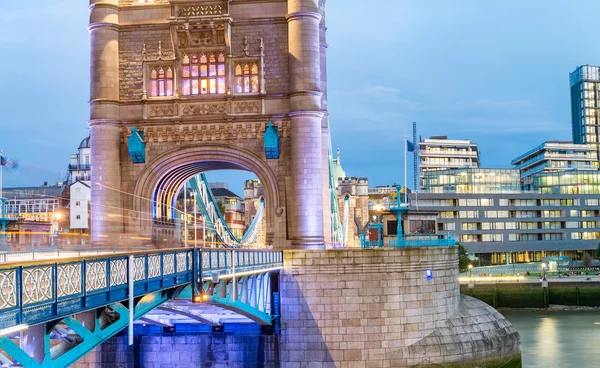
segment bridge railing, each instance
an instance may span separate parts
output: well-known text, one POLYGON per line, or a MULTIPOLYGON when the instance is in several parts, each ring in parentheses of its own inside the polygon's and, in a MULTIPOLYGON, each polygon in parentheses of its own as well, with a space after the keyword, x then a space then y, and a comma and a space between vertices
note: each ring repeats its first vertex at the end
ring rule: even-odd
MULTIPOLYGON (((111 256, 88 256, 52 261, 48 260, 0 265, 0 329, 21 324, 32 325, 69 316, 76 313, 128 299, 128 254, 121 254, 111 256)), ((191 268, 192 250, 166 250, 165 251, 139 252, 134 255, 134 295, 139 296, 179 284, 190 282, 192 278, 191 268)))
POLYGON ((447 236, 433 234, 429 235, 405 235, 399 238, 395 237, 390 237, 386 243, 382 240, 376 241, 361 240, 361 248, 380 248, 384 246, 395 248, 418 247, 448 246, 456 246, 456 241, 452 233, 447 236))
POLYGON ((210 249, 203 249, 201 253, 201 275, 202 279, 211 278, 214 273, 220 276, 227 276, 232 274, 235 268, 235 273, 242 273, 265 269, 283 267, 283 255, 282 251, 240 250, 210 249))
POLYGON ((110 255, 83 255, 79 257, 0 264, 0 330, 21 324, 32 325, 61 319, 77 313, 122 301, 128 300, 129 264, 129 256, 133 256, 134 297, 138 297, 161 290, 189 284, 194 279, 192 263, 197 262, 199 277, 210 278, 215 273, 226 276, 235 273, 262 271, 283 266, 283 254, 279 251, 203 249, 197 251, 187 248, 130 252, 110 255), (195 258, 195 252, 199 257, 195 258))

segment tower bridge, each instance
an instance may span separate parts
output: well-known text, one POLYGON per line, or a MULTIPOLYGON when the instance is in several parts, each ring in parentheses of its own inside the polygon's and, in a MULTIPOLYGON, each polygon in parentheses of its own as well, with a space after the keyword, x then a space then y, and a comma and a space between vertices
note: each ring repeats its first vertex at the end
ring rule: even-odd
MULTIPOLYGON (((309 363, 330 367, 371 366, 388 367, 431 366, 500 366, 519 356, 519 333, 491 306, 459 294, 457 252, 454 242, 404 239, 400 230, 395 244, 375 244, 375 249, 351 248, 368 220, 364 179, 341 179, 339 194, 331 150, 327 95, 327 53, 325 0, 90 0, 90 32, 91 227, 92 246, 117 245, 120 238, 178 238, 176 200, 182 187, 191 181, 196 208, 203 214, 227 249, 161 249, 0 264, 0 344, 2 365, 18 363, 27 367, 62 367, 75 363, 90 367, 114 364, 160 366, 159 356, 128 350, 123 355, 103 354, 106 343, 127 346, 112 337, 137 319, 157 325, 171 325, 161 314, 179 314, 209 326, 222 323, 209 306, 226 310, 261 325, 273 325, 273 332, 262 363, 294 368, 309 363), (244 240, 252 240, 252 228, 242 240, 230 236, 207 192, 202 173, 223 169, 252 171, 260 180, 266 243, 274 249, 250 250, 244 240), (195 308, 184 300, 199 302, 202 308, 195 308)), ((206 347, 190 340, 171 365, 198 366, 206 354, 206 347)), ((166 356, 179 345, 167 341, 166 356)), ((220 364, 233 356, 202 364, 220 364)), ((250 342, 243 351, 258 349, 250 342)), ((246 361, 230 361, 247 367, 246 361)))

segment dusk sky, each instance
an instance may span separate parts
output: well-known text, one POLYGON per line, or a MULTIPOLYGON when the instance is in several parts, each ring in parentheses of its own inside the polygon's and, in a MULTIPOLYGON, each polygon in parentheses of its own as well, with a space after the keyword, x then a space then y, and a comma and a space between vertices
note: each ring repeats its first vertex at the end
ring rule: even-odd
MULTIPOLYGON (((334 149, 340 146, 343 166, 348 176, 368 177, 372 186, 403 182, 403 136, 412 134, 412 121, 417 121, 420 136, 447 135, 451 138, 471 139, 480 145, 482 165, 486 167, 509 167, 511 159, 547 140, 571 140, 568 74, 581 64, 600 64, 600 50, 597 46, 597 15, 600 11, 600 3, 596 1, 576 1, 508 0, 498 1, 462 0, 453 1, 355 0, 327 1, 329 107, 334 149)), ((3 78, 0 94, 4 115, 1 123, 0 146, 6 156, 18 160, 22 167, 4 175, 4 186, 25 186, 58 181, 62 170, 64 177, 70 154, 75 153, 79 143, 87 134, 89 87, 88 0, 61 0, 45 1, 4 1, 0 7, 0 68, 3 78)), ((235 191, 241 194, 242 180, 251 175, 210 175, 210 179, 228 180, 235 191)))

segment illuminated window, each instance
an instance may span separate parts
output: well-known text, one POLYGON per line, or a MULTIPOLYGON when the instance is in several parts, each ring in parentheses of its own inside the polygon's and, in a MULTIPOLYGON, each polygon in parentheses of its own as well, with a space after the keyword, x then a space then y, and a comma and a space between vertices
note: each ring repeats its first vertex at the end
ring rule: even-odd
POLYGON ((248 63, 244 63, 236 64, 235 69, 235 93, 259 93, 259 68, 257 62, 250 62, 248 63))
POLYGON ((182 58, 182 95, 189 95, 220 94, 226 94, 225 75, 225 57, 223 53, 204 53, 198 54, 194 53, 190 55, 184 54, 182 58))
POLYGON ((152 67, 150 73, 150 82, 149 95, 152 97, 173 96, 173 71, 171 67, 152 67))

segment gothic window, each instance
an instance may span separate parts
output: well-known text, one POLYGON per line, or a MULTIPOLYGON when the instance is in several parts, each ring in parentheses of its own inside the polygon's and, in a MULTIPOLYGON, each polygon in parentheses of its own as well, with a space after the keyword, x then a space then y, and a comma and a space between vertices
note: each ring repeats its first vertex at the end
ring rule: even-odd
POLYGON ((235 93, 259 93, 259 68, 257 62, 248 62, 246 63, 240 63, 236 64, 235 69, 235 93))
POLYGON ((225 57, 223 52, 204 52, 202 53, 193 53, 190 55, 184 54, 182 58, 182 95, 222 94, 226 94, 225 71, 225 57))
POLYGON ((173 71, 171 67, 152 67, 150 71, 150 82, 149 95, 152 97, 173 96, 173 71))

